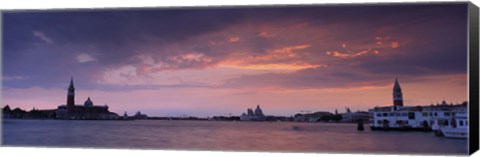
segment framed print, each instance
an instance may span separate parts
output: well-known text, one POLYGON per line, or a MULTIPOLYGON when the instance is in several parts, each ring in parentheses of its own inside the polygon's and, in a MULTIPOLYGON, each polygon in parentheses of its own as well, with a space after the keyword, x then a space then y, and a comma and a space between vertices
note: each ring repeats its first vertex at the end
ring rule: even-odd
POLYGON ((479 59, 478 50, 478 7, 469 2, 428 3, 338 4, 235 6, 93 9, 7 10, 1 11, 2 45, 2 124, 2 146, 27 147, 86 148, 268 152, 293 153, 355 153, 445 155, 468 155, 478 150, 479 59))

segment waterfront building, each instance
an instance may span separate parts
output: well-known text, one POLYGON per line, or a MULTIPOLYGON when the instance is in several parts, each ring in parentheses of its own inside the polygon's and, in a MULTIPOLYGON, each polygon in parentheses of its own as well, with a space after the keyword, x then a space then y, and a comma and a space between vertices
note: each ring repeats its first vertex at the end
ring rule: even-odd
POLYGON ((294 115, 294 119, 292 119, 296 122, 317 122, 321 120, 327 118, 325 117, 330 117, 334 116, 333 114, 329 112, 319 111, 318 112, 302 114, 299 113, 294 115))
POLYGON ((139 110, 134 116, 133 118, 136 119, 146 119, 149 117, 145 114, 142 114, 139 110))
POLYGON ((75 90, 73 81, 73 77, 72 77, 68 88, 67 97, 67 103, 62 105, 58 106, 56 112, 56 118, 59 119, 85 119, 98 120, 117 119, 119 118, 118 114, 109 111, 107 105, 99 106, 101 105, 94 105, 93 102, 90 97, 85 101, 83 105, 79 104, 75 104, 75 90))
POLYGON ((360 120, 363 122, 368 122, 370 120, 369 113, 370 112, 363 111, 351 112, 351 111, 342 114, 342 118, 340 122, 348 123, 352 123, 356 122, 360 120))
POLYGON ((369 110, 370 118, 371 116, 370 124, 372 129, 385 129, 387 130, 392 129, 415 130, 427 130, 425 131, 436 130, 432 125, 446 125, 450 122, 455 121, 455 114, 461 113, 465 113, 467 110, 467 102, 460 104, 447 104, 444 100, 441 104, 433 105, 433 104, 425 106, 403 106, 403 99, 399 83, 396 78, 393 90, 393 106, 376 107, 369 110))
POLYGON ((258 104, 254 112, 251 108, 249 108, 247 109, 247 113, 243 113, 240 117, 240 120, 243 121, 265 121, 266 117, 263 112, 259 105, 258 104))

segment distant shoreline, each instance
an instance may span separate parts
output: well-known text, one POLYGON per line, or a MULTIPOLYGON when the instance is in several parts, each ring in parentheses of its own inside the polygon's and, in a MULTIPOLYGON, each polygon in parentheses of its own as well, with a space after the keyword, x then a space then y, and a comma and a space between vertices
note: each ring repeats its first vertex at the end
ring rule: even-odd
POLYGON ((318 123, 326 123, 333 124, 331 123, 340 124, 357 124, 353 122, 327 122, 321 121, 317 122, 313 122, 293 121, 251 121, 231 120, 220 120, 196 119, 198 120, 190 119, 141 119, 126 119, 128 120, 120 119, 113 120, 103 119, 49 119, 29 118, 22 118, 24 119, 16 118, 2 118, 3 121, 8 120, 41 120, 70 121, 199 121, 218 122, 247 122, 266 123, 286 122, 299 123, 313 123, 311 124, 318 123))

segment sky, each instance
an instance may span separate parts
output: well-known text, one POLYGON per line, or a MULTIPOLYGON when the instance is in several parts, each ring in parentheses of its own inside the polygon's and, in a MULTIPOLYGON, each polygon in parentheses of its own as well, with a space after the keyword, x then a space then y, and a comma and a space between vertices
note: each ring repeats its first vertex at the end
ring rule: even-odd
POLYGON ((260 104, 265 114, 288 116, 303 112, 330 111, 344 112, 346 106, 354 111, 367 110, 376 106, 387 106, 393 103, 392 90, 396 77, 402 86, 405 106, 428 105, 444 100, 450 103, 459 103, 467 100, 467 3, 441 4, 416 4, 341 6, 329 5, 284 7, 280 6, 204 8, 158 8, 127 10, 98 10, 12 11, 3 13, 2 38, 2 104, 25 109, 51 109, 65 103, 69 80, 73 77, 76 90, 75 102, 82 105, 89 96, 96 105, 108 105, 111 111, 121 114, 125 113, 134 114, 137 110, 152 116, 219 116, 238 115, 260 104))

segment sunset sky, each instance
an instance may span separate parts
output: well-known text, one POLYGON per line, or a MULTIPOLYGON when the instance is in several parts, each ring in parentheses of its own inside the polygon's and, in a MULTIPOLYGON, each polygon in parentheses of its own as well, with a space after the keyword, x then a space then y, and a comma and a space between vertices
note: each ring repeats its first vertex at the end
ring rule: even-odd
POLYGON ((90 96, 95 105, 108 105, 111 111, 121 114, 126 110, 130 115, 139 110, 151 116, 191 116, 238 115, 259 104, 267 115, 293 115, 303 110, 332 112, 336 109, 343 113, 346 106, 354 110, 365 110, 378 106, 392 105, 392 90, 395 77, 400 81, 406 106, 425 105, 442 101, 457 103, 467 100, 467 4, 372 5, 352 6, 344 5, 280 7, 244 7, 167 9, 56 11, 21 11, 3 13, 2 86, 2 106, 18 107, 28 110, 33 108, 50 109, 66 103, 67 86, 73 75, 76 91, 75 104, 82 104, 90 96))

